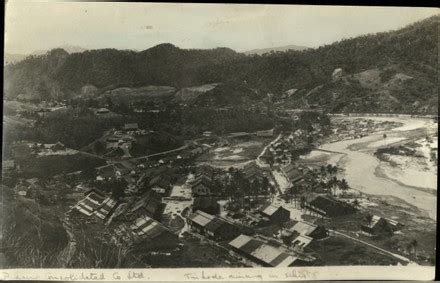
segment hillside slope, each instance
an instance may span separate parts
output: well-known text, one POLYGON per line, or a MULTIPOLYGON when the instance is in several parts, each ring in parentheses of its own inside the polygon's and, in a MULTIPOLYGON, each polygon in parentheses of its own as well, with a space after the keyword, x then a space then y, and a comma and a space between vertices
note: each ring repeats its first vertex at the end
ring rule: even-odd
MULTIPOLYGON (((47 99, 68 98, 77 93, 86 85, 92 85, 98 89, 112 89, 122 87, 138 87, 150 85, 158 85, 174 87, 178 90, 183 88, 230 81, 241 82, 263 93, 268 92, 280 95, 287 90, 292 89, 304 90, 291 98, 294 105, 305 102, 302 95, 323 84, 321 91, 314 94, 310 103, 318 102, 330 110, 358 111, 375 106, 371 111, 418 112, 437 112, 437 108, 431 105, 437 98, 439 16, 435 16, 395 31, 372 34, 344 40, 315 49, 300 51, 291 50, 260 55, 247 56, 226 48, 219 48, 208 50, 189 50, 181 49, 170 44, 162 44, 140 52, 109 49, 91 50, 80 53, 69 54, 61 49, 53 50, 42 56, 35 56, 5 67, 5 94, 7 98, 32 99, 47 99), (388 89, 384 80, 374 90, 369 86, 359 86, 355 83, 335 84, 332 77, 333 70, 341 68, 346 75, 353 75, 378 70, 386 76, 386 70, 395 70, 396 74, 400 74, 413 78, 402 83, 401 87, 388 89), (356 92, 369 92, 365 97, 356 92), (364 102, 362 98, 370 99, 371 103, 364 102), (385 96, 386 104, 382 103, 385 96), (328 107, 330 101, 332 106, 328 107)), ((240 91, 231 90, 231 95, 240 95, 240 91)))

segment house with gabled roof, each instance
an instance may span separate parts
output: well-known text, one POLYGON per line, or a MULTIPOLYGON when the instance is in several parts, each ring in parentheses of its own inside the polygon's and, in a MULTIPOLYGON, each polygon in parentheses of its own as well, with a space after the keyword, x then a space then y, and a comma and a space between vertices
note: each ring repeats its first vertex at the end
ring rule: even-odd
POLYGON ((336 199, 327 195, 310 195, 305 201, 303 205, 305 209, 309 211, 310 213, 318 215, 324 217, 334 217, 351 214, 355 213, 357 209, 351 205, 345 202, 336 199))
POLYGON ((151 190, 155 191, 163 196, 167 196, 169 193, 172 186, 171 180, 169 179, 171 178, 166 175, 162 175, 162 174, 156 176, 150 180, 148 184, 151 190))
POLYGON ((90 193, 86 195, 86 197, 78 202, 72 209, 78 211, 83 214, 87 216, 92 216, 95 212, 96 210, 100 208, 103 203, 106 199, 105 197, 95 192, 90 192, 90 193))
POLYGON ((153 191, 150 191, 145 193, 136 201, 129 206, 125 212, 124 217, 131 219, 140 215, 146 215, 156 220, 160 221, 163 212, 166 205, 161 202, 161 195, 153 191))
POLYGON ((242 234, 232 240, 228 244, 233 250, 239 254, 244 256, 256 263, 262 266, 267 267, 287 267, 292 266, 296 263, 300 261, 297 257, 284 251, 278 247, 273 246, 262 240, 242 234))
POLYGON ((281 167, 281 171, 286 178, 287 178, 289 182, 294 183, 303 178, 303 176, 302 172, 298 169, 296 165, 292 164, 290 164, 286 166, 282 168, 281 167))
POLYGON ((131 245, 142 243, 141 249, 153 250, 162 249, 169 249, 177 245, 179 238, 163 225, 146 215, 141 215, 129 223, 123 223, 115 227, 113 231, 116 242, 123 243, 127 243, 131 245))
POLYGON ((375 236, 383 235, 386 236, 390 236, 396 231, 400 230, 403 226, 403 225, 396 221, 391 219, 382 217, 375 215, 372 218, 370 223, 365 224, 361 226, 361 230, 375 236))
POLYGON ((301 235, 304 235, 310 237, 314 239, 320 239, 326 237, 328 234, 326 230, 323 226, 321 226, 308 222, 303 221, 299 221, 292 226, 288 228, 287 229, 291 231, 294 231, 301 235))
POLYGON ((259 214, 264 217, 267 217, 270 221, 272 223, 281 224, 289 220, 290 220, 290 211, 286 209, 281 206, 277 206, 272 204, 267 204, 269 205, 264 206, 259 210, 259 214))
POLYGON ((136 123, 126 123, 123 128, 123 130, 128 131, 134 131, 139 129, 138 124, 136 123))
POLYGON ((104 220, 108 218, 117 206, 117 202, 115 199, 111 197, 107 197, 101 204, 94 212, 93 214, 96 215, 99 219, 104 220))
POLYGON ((202 211, 198 210, 187 217, 187 222, 191 230, 192 230, 200 234, 216 240, 225 240, 233 238, 237 236, 241 233, 240 228, 230 221, 226 219, 206 213, 202 211))

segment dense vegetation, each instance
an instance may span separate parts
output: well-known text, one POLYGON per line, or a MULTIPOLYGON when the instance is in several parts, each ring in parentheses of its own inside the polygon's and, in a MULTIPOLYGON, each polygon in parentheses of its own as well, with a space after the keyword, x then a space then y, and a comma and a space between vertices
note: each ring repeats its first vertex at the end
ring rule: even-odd
MULTIPOLYGON (((387 32, 347 39, 315 49, 300 51, 291 51, 249 56, 237 53, 229 49, 221 48, 210 50, 184 50, 169 44, 162 44, 141 52, 121 51, 110 49, 94 50, 70 55, 63 50, 53 50, 43 56, 31 57, 17 64, 9 65, 5 68, 6 87, 5 92, 7 96, 40 99, 68 97, 73 93, 79 93, 84 85, 93 85, 99 89, 110 89, 119 86, 165 85, 178 88, 216 82, 240 81, 264 93, 269 92, 277 94, 292 88, 310 90, 317 86, 331 83, 333 69, 342 68, 346 74, 352 74, 371 69, 380 68, 385 74, 381 76, 384 80, 392 79, 387 70, 389 66, 394 66, 397 70, 413 78, 395 93, 391 90, 391 100, 386 103, 383 109, 380 99, 383 93, 351 83, 344 85, 330 85, 314 94, 314 100, 324 106, 330 111, 362 111, 376 107, 373 111, 415 112, 436 112, 438 108, 430 106, 437 100, 438 28, 439 15, 396 31, 387 32), (409 104, 416 104, 414 108, 404 108, 409 104), (364 97, 368 102, 363 103, 364 97), (354 97, 348 95, 355 93, 354 97)), ((306 90, 300 97, 293 97, 294 101, 301 101, 308 95, 306 90)), ((242 91, 233 89, 228 93, 238 96, 243 95, 242 91)))

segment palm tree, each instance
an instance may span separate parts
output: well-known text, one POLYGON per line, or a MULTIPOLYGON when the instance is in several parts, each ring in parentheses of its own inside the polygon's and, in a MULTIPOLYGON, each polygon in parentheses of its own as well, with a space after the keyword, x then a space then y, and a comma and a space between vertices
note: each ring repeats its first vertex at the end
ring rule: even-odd
POLYGON ((414 251, 415 257, 417 257, 417 253, 418 241, 415 239, 413 239, 410 243, 410 245, 414 251))
POLYGON ((356 207, 360 206, 359 205, 359 203, 358 199, 356 199, 353 201, 353 205, 356 207))
POLYGON ((366 220, 368 224, 368 226, 370 226, 372 222, 373 218, 374 217, 370 214, 367 214, 365 217, 366 220))
POLYGON ((320 172, 323 176, 326 172, 326 167, 323 165, 321 165, 320 168, 320 172))
POLYGON ((274 186, 270 186, 269 189, 271 201, 272 202, 274 198, 275 194, 276 196, 276 192, 277 192, 275 187, 274 186))
POLYGON ((270 192, 269 188, 270 186, 270 185, 269 181, 267 177, 264 177, 262 180, 261 186, 261 190, 266 197, 270 192))
POLYGON ((347 181, 344 179, 343 179, 339 181, 339 187, 343 192, 344 194, 349 188, 347 181))

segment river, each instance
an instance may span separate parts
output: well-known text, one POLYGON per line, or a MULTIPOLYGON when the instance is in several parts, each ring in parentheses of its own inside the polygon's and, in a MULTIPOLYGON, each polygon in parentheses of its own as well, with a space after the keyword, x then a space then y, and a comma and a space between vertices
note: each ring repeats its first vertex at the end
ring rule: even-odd
MULTIPOLYGON (((351 187, 363 193, 373 195, 384 195, 393 196, 415 206, 422 211, 426 211, 432 219, 436 220, 436 195, 425 190, 419 189, 415 187, 405 185, 401 182, 387 178, 382 174, 378 174, 378 170, 381 166, 381 161, 373 155, 376 148, 384 145, 414 139, 414 130, 421 129, 425 132, 429 132, 434 131, 437 126, 432 120, 428 119, 398 118, 396 117, 364 117, 369 119, 402 122, 403 126, 387 131, 378 132, 362 138, 329 143, 321 145, 319 149, 337 152, 342 154, 330 154, 330 158, 327 162, 333 164, 338 164, 345 169, 344 176, 351 187), (384 141, 383 137, 384 132, 388 137, 384 141)), ((314 152, 310 154, 313 156, 314 152)))

